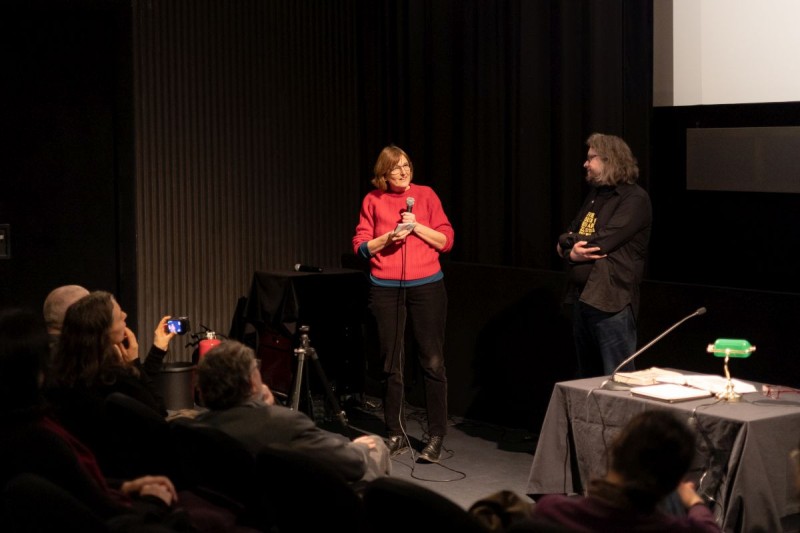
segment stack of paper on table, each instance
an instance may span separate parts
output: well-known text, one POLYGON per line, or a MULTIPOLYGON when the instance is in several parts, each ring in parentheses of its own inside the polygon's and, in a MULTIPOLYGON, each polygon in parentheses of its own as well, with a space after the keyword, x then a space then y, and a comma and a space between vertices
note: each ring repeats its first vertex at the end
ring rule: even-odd
POLYGON ((678 384, 665 383, 661 384, 634 387, 629 390, 633 395, 653 399, 670 402, 675 402, 691 400, 713 396, 711 392, 678 384))
MULTIPOLYGON (((716 394, 726 391, 727 379, 719 375, 697 374, 684 374, 680 372, 654 367, 631 372, 617 372, 614 376, 614 381, 635 386, 642 386, 660 384, 669 384, 682 385, 707 391, 716 394)), ((756 388, 751 384, 735 379, 731 379, 735 392, 742 394, 756 392, 756 388)))
MULTIPOLYGON (((631 393, 637 396, 672 402, 689 400, 707 397, 727 392, 728 380, 722 376, 702 374, 689 374, 685 375, 678 372, 668 371, 655 367, 643 372, 637 379, 654 379, 655 383, 631 388, 631 393)), ((731 383, 735 392, 741 394, 756 392, 756 386, 736 379, 731 379, 731 383)), ((636 372, 626 374, 638 374, 636 372)))
POLYGON ((684 375, 678 372, 655 367, 652 367, 648 369, 630 372, 617 372, 614 376, 614 381, 631 385, 636 386, 652 385, 660 382, 659 378, 667 379, 684 380, 684 375))
MULTIPOLYGON (((657 378, 657 382, 663 383, 683 385, 706 391, 714 394, 726 393, 728 380, 722 376, 702 374, 679 375, 675 376, 662 375, 657 378)), ((757 390, 754 385, 735 379, 730 379, 735 392, 741 394, 756 392, 757 390)))

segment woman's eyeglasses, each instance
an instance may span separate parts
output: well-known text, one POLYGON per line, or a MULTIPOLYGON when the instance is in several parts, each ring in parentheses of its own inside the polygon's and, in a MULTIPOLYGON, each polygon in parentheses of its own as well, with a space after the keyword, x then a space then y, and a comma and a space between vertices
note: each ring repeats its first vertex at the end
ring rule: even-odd
POLYGON ((402 165, 398 165, 390 169, 390 173, 393 174, 398 174, 402 172, 403 170, 407 172, 409 172, 411 168, 409 163, 406 163, 402 165))

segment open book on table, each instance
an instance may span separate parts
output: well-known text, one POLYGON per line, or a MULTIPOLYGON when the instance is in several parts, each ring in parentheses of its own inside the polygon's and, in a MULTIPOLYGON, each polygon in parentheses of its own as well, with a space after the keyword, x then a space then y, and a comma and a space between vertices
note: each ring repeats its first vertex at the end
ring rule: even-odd
MULTIPOLYGON (((699 374, 682 375, 679 379, 677 376, 662 376, 658 378, 658 383, 666 383, 686 386, 716 394, 725 393, 728 381, 725 377, 717 375, 699 374)), ((741 394, 756 392, 757 390, 754 385, 735 379, 730 379, 735 392, 741 394)))
MULTIPOLYGON (((616 381, 632 385, 631 393, 636 396, 671 402, 683 401, 702 398, 725 393, 727 389, 728 381, 725 377, 717 375, 684 373, 655 367, 633 372, 617 372, 614 378, 616 381)), ((756 386, 736 379, 731 379, 731 383, 735 392, 741 394, 756 392, 756 386)))
POLYGON ((684 377, 682 373, 655 367, 647 369, 629 372, 617 372, 614 376, 614 381, 634 386, 639 386, 652 385, 660 382, 658 378, 664 378, 683 379, 684 377))
POLYGON ((661 383, 659 384, 633 387, 630 389, 631 395, 669 402, 677 402, 704 398, 712 396, 712 392, 682 385, 667 383, 661 383))
MULTIPOLYGON (((630 372, 617 372, 614 377, 615 381, 635 386, 642 386, 660 384, 667 384, 680 385, 702 390, 715 394, 726 392, 727 380, 724 376, 703 374, 683 373, 656 367, 652 367, 648 369, 630 372)), ((743 394, 757 391, 754 385, 735 379, 731 379, 735 392, 743 394)))

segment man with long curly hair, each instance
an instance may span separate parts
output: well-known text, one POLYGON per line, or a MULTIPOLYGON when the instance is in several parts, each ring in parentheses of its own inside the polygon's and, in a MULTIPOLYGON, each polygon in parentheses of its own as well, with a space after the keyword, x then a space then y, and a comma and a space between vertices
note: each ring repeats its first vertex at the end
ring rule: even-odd
MULTIPOLYGON (((617 136, 595 133, 587 139, 588 151, 583 167, 586 171, 586 180, 592 187, 576 217, 558 240, 557 252, 567 263, 568 291, 566 302, 573 305, 573 332, 578 361, 578 378, 611 374, 622 361, 635 352, 637 340, 636 320, 639 304, 639 286, 642 281, 651 229, 652 211, 649 194, 637 183, 639 172, 637 161, 626 142, 617 136)), ((632 361, 622 370, 634 370, 632 361)))

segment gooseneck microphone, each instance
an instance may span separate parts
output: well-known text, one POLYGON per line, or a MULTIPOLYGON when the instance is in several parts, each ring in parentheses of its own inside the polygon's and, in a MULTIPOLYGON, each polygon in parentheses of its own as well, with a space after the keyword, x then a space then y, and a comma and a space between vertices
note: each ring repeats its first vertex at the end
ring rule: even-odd
POLYGON ((683 323, 689 319, 706 313, 706 307, 701 307, 691 314, 685 317, 673 325, 627 358, 615 368, 610 377, 610 379, 603 382, 600 388, 607 390, 629 390, 632 385, 615 381, 616 374, 625 366, 657 342, 683 323))
POLYGON ((411 213, 416 200, 412 197, 408 197, 406 200, 407 209, 406 207, 407 212, 411 213))

